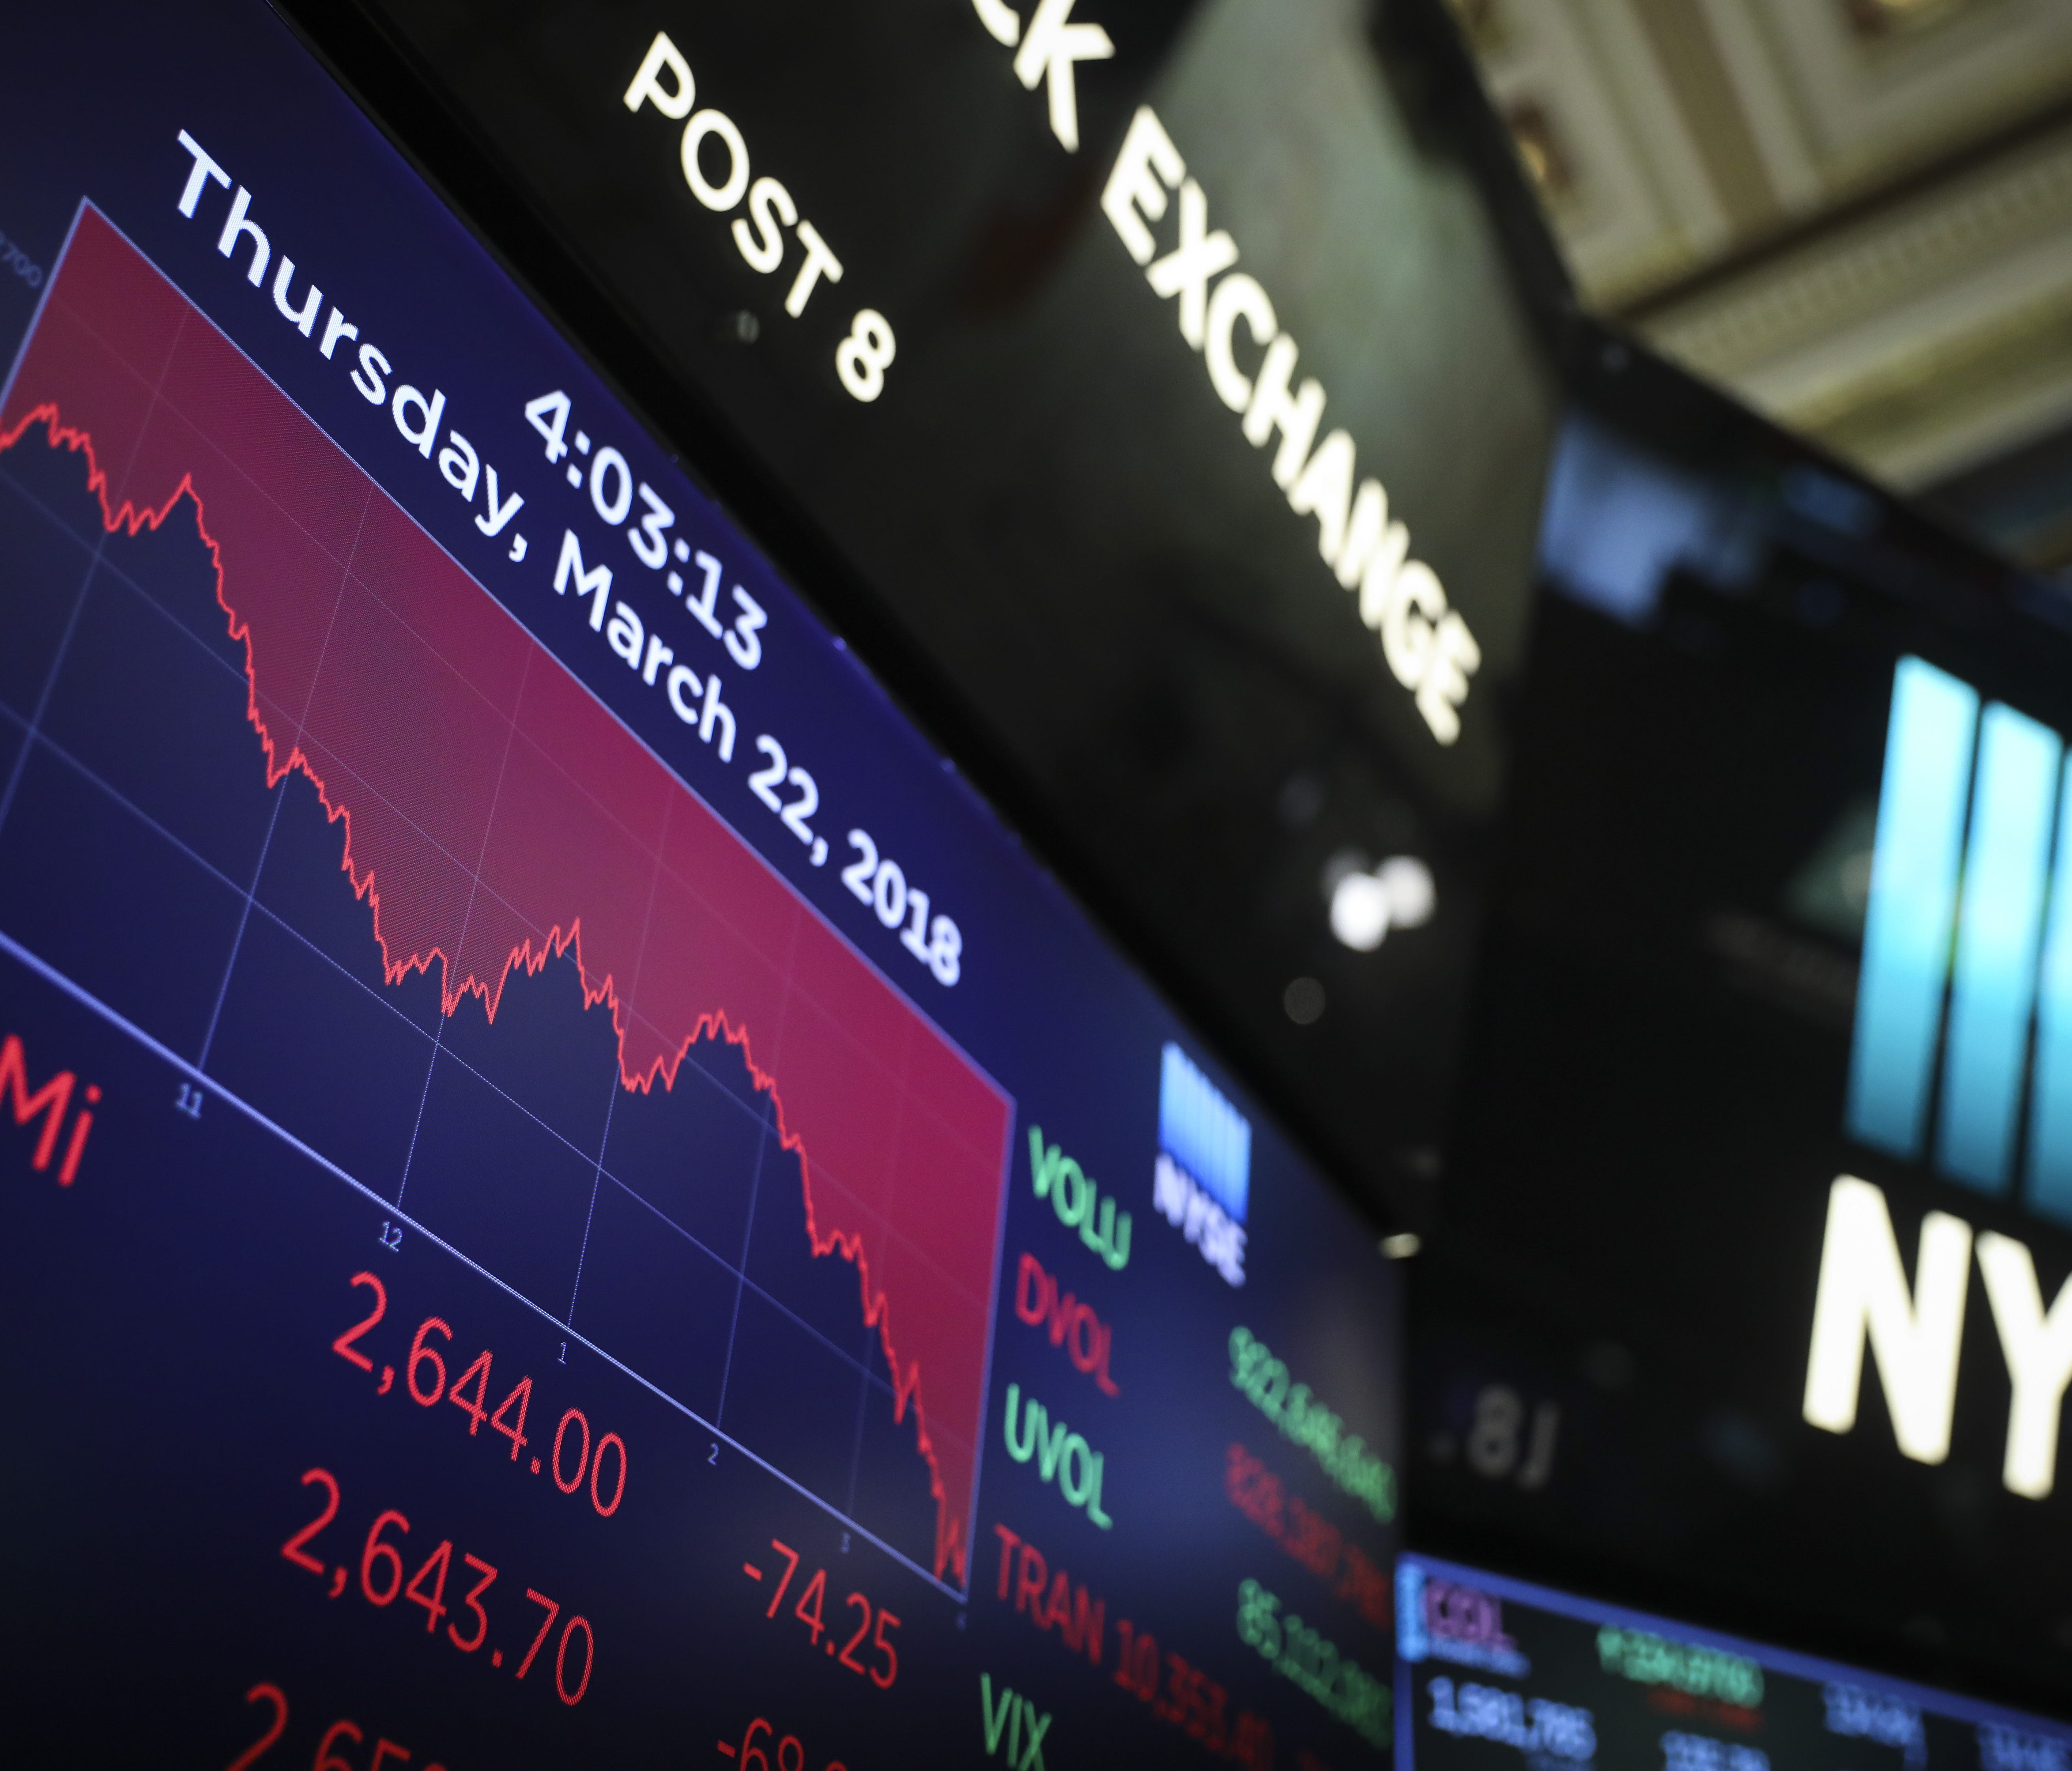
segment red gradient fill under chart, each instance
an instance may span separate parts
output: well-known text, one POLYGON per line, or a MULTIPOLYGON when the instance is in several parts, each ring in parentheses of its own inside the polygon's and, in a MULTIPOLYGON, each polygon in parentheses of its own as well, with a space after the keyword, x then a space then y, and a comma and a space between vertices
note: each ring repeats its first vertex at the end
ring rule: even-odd
POLYGON ((610 1005, 627 1088, 668 1087, 693 1042, 721 1037, 738 1048, 773 1103, 783 1145, 800 1156, 812 1248, 854 1263, 865 1322, 879 1331, 902 1420, 911 1405, 937 1510, 935 1572, 964 1575, 1010 1105, 1001 1092, 645 748, 90 204, 84 206, 0 413, 0 450, 43 425, 50 443, 83 452, 109 530, 159 525, 183 504, 213 553, 228 634, 245 645, 251 721, 264 747, 269 786, 299 767, 344 831, 343 866, 371 912, 388 982, 439 965, 446 1013, 473 992, 494 1019, 505 980, 567 951, 579 966, 587 1001, 610 1005))

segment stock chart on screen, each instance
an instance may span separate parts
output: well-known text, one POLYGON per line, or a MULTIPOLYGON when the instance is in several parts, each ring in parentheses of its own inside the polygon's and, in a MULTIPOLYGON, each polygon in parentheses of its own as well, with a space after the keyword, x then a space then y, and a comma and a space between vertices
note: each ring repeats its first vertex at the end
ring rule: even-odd
POLYGON ((1370 1234, 899 709, 772 561, 616 398, 270 13, 233 3, 116 38, 92 10, 0 29, 37 91, 0 132, 0 225, 22 257, 0 306, 0 1292, 23 1421, 54 1454, 16 1485, 41 1527, 8 1549, 11 1580, 49 1596, 9 1637, 29 1738, 88 1761, 146 1749, 203 1764, 807 1764, 1368 1761, 1385 1744, 1395 1474, 1396 1293, 1370 1234), (1261 1594, 1330 1650, 1338 1674, 1264 1646, 1261 1594), (109 1604, 134 1610, 149 1642, 105 1660, 109 1604))
MULTIPOLYGON (((104 631, 102 657, 60 678, 37 725, 61 732, 109 692, 133 706, 165 685, 154 641, 187 640, 186 700, 165 707, 168 733, 245 724, 245 779, 205 779, 161 746, 51 742, 30 780, 11 846, 33 862, 18 922, 31 943, 143 1029, 229 1080, 303 1140, 366 1177, 395 1174, 394 1199, 523 1296, 574 1323, 584 1278, 606 1299, 659 1278, 677 1295, 735 1293, 735 1313, 703 1370, 664 1360, 664 1387, 720 1420, 737 1350, 793 1380, 889 1388, 896 1416, 911 1408, 938 1518, 919 1560, 963 1579, 1009 1102, 625 730, 98 214, 81 214, 0 413, 0 444, 45 450, 44 475, 81 482, 72 539, 108 568, 74 618, 104 631), (824 1352, 760 1313, 804 1327, 811 1312, 758 1286, 740 1346, 744 1240, 764 1168, 792 1239, 848 1262, 882 1369, 873 1374, 857 1336, 824 1352), (217 977, 195 988, 65 946, 80 893, 100 890, 106 914, 134 927, 191 894, 195 927, 236 918, 217 977), (325 1119, 265 1055, 366 1012, 348 993, 381 1005, 380 1043, 426 1082, 325 1119), (615 1049, 557 1116, 515 1075, 499 1016, 571 1037, 594 1008, 606 1010, 615 1049), (73 832, 105 820, 92 880, 49 865, 73 832), (361 938, 333 941, 285 894, 298 877, 361 938), (708 1150, 693 1195, 672 1186, 672 1145, 708 1150), (438 983, 437 1005, 414 1020, 394 998, 416 976, 438 983), (341 849, 329 880, 309 877, 308 846, 341 849), (482 1165, 483 1111, 503 1120, 495 1168, 482 1165), (571 992, 557 998, 540 976, 555 959, 571 992), (279 943, 305 959, 283 977, 279 943), (466 1003, 470 1032, 446 1036, 466 1003)), ((855 1470, 825 1486, 853 1510, 855 1470)))

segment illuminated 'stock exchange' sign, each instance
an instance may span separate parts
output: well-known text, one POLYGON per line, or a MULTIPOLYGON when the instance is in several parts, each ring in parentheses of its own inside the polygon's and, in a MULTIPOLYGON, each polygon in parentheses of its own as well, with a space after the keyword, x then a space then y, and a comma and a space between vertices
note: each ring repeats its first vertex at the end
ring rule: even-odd
MULTIPOLYGON (((1215 394, 1240 419, 1245 442, 1260 450, 1276 438, 1270 475, 1294 515, 1316 522, 1318 557, 1354 599, 1359 620, 1379 636, 1383 659, 1440 745, 1453 744, 1482 650, 1431 566, 1410 555, 1410 536, 1379 479, 1359 474, 1355 441, 1343 426, 1322 432, 1327 395, 1318 378, 1295 376, 1300 351, 1262 284, 1237 265, 1240 249, 1227 229, 1209 228, 1207 195, 1153 109, 1139 107, 1103 187, 1101 208, 1157 297, 1174 300, 1184 343, 1202 356, 1215 394), (1152 232, 1176 208, 1170 246, 1152 232), (1240 328, 1249 340, 1240 364, 1240 328)), ((734 216, 730 232, 742 259, 760 274, 773 274, 788 261, 787 229, 803 249, 783 310, 796 320, 816 291, 842 281, 845 265, 781 181, 767 172, 752 178, 749 146, 739 127, 721 109, 697 107, 699 88, 690 62, 666 32, 656 32, 621 101, 627 109, 684 124, 677 149, 685 183, 700 205, 716 216, 734 216)), ((1052 134, 1066 153, 1079 151, 1076 68, 1113 57, 1114 43, 1100 23, 1071 17, 1076 0, 1044 0, 1026 19, 1005 0, 972 0, 976 20, 998 43, 1014 49, 1013 72, 1026 89, 1043 86, 1052 134)), ((859 308, 835 355, 841 384, 858 402, 876 401, 898 352, 892 323, 874 307, 859 308)))
MULTIPOLYGON (((2029 1210, 2072 1223, 2072 785, 2058 734, 1918 658, 1897 666, 1877 821, 1844 1125, 1852 1138, 1891 1156, 1929 1162, 1947 1178, 1988 1194, 2019 1194, 2029 1210)), ((1866 1340, 1876 1359, 1900 1450, 1931 1465, 1947 1457, 1974 1246, 2012 1387, 2003 1480, 2011 1492, 2040 1499, 2054 1487, 2062 1397, 2072 1374, 2072 1281, 2045 1314, 2032 1255, 2025 1244, 1938 1210, 1926 1214, 1910 1286, 1881 1190, 1845 1175, 1832 1189, 1803 1411, 1809 1423, 1841 1433, 1854 1427, 1866 1340)))
MULTIPOLYGON (((1295 380, 1299 350, 1260 281, 1236 266, 1240 249, 1229 231, 1209 228, 1207 195, 1152 107, 1139 106, 1104 186, 1100 207, 1157 297, 1175 301, 1178 329, 1187 347, 1202 355, 1211 385, 1255 450, 1279 436, 1271 461, 1271 477, 1296 516, 1317 522, 1318 556, 1355 600, 1360 622, 1379 635, 1383 659, 1439 744, 1453 744, 1482 651, 1430 566, 1410 557, 1408 528, 1392 516, 1381 481, 1356 474, 1356 446, 1348 430, 1334 427, 1319 442, 1326 392, 1314 376, 1295 380), (1175 229, 1165 249, 1152 233, 1178 197, 1175 229), (1248 371, 1238 360, 1240 323, 1259 356, 1248 371)), ((1026 89, 1044 86, 1053 135, 1068 154, 1079 150, 1075 68, 1114 56, 1114 43, 1099 23, 1071 18, 1076 0, 1042 0, 1026 19, 1005 0, 972 0, 977 20, 999 43, 1014 49, 1013 72, 1026 89)))

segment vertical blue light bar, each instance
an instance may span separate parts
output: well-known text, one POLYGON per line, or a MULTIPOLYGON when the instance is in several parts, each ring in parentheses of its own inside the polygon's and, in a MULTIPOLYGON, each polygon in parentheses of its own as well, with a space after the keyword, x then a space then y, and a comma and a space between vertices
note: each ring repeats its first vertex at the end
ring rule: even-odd
POLYGON ((1160 1147, 1191 1173, 1194 1164, 1192 1128, 1194 1120, 1194 1068, 1175 1043, 1168 1042, 1163 1046, 1160 1109, 1160 1147))
POLYGON ((2068 771, 2061 795, 2056 857, 2040 979, 2036 1054, 2032 1075, 2030 1138, 2028 1162, 2028 1202, 2033 1210, 2063 1222, 2072 1223, 2072 771, 2068 771))
POLYGON ((1913 1158, 1921 1154, 1955 910, 1959 863, 1979 698, 1969 687, 1917 658, 1906 658, 1895 672, 1858 994, 1846 1119, 1850 1136, 1894 1154, 1913 1158))
POLYGON ((2004 705, 1992 704, 1981 719, 1977 779, 1959 909, 1938 1134, 1938 1165, 1955 1178, 1992 1193, 2006 1190, 2011 1178, 2037 973, 2053 818, 2062 746, 2054 733, 2004 705))
POLYGON ((1177 1046, 1168 1042, 1162 1052, 1160 1111, 1160 1144, 1191 1177, 1215 1198, 1235 1222, 1247 1221, 1251 1128, 1248 1122, 1177 1046))

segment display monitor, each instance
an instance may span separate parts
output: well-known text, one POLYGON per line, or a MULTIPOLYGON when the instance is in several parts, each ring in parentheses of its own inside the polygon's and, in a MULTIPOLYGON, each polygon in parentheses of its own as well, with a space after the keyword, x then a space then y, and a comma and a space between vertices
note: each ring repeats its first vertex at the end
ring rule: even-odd
POLYGON ((1579 1771, 1599 1763, 1646 1771, 2058 1771, 2072 1762, 2072 1727, 1788 1650, 1755 1643, 1420 1555, 1401 1557, 1396 1574, 1398 1640, 1396 1763, 1402 1771, 1579 1771))
POLYGON ((43 9, 0 26, 13 95, 0 127, 0 1317, 10 1376, 9 1738, 35 1761, 344 1768, 600 1764, 712 1767, 1379 1762, 1389 1733, 1388 1573, 1396 1539, 1397 1291, 1371 1231, 906 713, 794 581, 557 329, 278 16, 253 0, 166 10, 43 9), (1271 1651, 1247 1622, 1268 1596, 1309 1621, 1271 1651))
POLYGON ((1823 1650, 2032 1707, 2062 1707, 2072 1666, 2063 1395, 2072 1370, 2071 843, 2064 747, 2072 726, 2072 624, 2062 585, 2033 578, 1638 348, 1601 331, 1576 354, 1575 402, 1550 479, 1528 692, 1521 699, 1506 861, 1491 901, 1441 1218, 1418 1289, 1417 1495, 1426 1547, 1823 1650))

